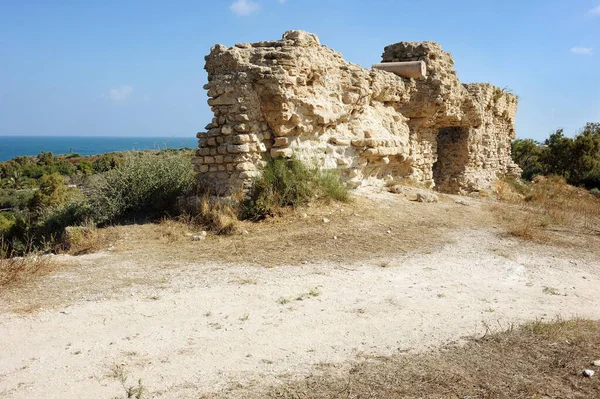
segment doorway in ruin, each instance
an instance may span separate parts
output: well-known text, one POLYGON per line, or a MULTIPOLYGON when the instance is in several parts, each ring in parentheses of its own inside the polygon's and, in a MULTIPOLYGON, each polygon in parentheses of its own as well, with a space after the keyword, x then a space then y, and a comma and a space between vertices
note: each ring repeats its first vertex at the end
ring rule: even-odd
POLYGON ((437 160, 433 166, 433 178, 437 189, 444 192, 452 193, 456 193, 461 189, 460 182, 463 175, 469 162, 468 136, 468 132, 466 128, 456 127, 449 127, 445 128, 441 128, 437 136, 437 160))

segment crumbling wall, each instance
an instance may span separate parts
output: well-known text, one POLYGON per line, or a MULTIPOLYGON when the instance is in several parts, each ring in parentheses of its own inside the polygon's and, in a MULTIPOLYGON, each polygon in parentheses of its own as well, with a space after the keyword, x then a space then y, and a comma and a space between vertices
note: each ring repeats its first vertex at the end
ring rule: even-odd
POLYGON ((427 64, 428 78, 421 80, 405 79, 385 71, 366 69, 343 60, 340 54, 320 44, 316 35, 301 31, 288 31, 281 40, 237 45, 229 48, 215 45, 206 59, 209 82, 206 87, 214 117, 204 132, 198 133, 199 147, 194 162, 201 186, 218 193, 229 193, 246 188, 264 165, 268 157, 300 157, 325 168, 339 168, 351 187, 367 183, 378 183, 409 179, 450 192, 471 191, 489 186, 498 173, 513 173, 517 171, 510 158, 510 142, 514 135, 516 97, 487 84, 462 85, 456 76, 451 56, 434 43, 399 43, 385 48, 383 62, 421 60, 427 64), (443 133, 452 127, 464 132, 465 142, 461 147, 446 146, 443 133))

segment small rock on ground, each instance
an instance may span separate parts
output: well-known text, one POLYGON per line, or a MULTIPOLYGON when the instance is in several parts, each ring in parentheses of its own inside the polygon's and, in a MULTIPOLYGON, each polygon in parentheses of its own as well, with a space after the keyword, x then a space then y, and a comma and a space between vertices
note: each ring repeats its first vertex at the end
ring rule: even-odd
POLYGON ((417 193, 417 201, 420 202, 431 203, 438 202, 439 198, 436 194, 422 191, 421 191, 417 193))

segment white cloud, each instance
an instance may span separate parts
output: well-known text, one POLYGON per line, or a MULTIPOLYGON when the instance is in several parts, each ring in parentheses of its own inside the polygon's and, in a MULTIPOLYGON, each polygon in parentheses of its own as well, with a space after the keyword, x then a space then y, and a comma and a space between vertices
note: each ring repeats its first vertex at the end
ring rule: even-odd
POLYGON ((260 9, 260 5, 255 2, 247 0, 237 0, 229 6, 230 10, 237 15, 242 16, 246 16, 258 11, 260 9))
POLYGON ((288 1, 286 0, 279 0, 277 1, 281 4, 284 4, 288 1))
POLYGON ((593 53, 593 48, 583 47, 572 47, 570 50, 571 53, 581 55, 592 55, 593 53))
POLYGON ((589 10, 588 13, 588 14, 592 16, 596 16, 600 17, 600 5, 596 7, 589 10))
POLYGON ((130 97, 133 92, 133 88, 131 86, 127 85, 123 85, 123 86, 112 88, 109 91, 109 98, 115 102, 120 103, 124 102, 125 101, 130 97))

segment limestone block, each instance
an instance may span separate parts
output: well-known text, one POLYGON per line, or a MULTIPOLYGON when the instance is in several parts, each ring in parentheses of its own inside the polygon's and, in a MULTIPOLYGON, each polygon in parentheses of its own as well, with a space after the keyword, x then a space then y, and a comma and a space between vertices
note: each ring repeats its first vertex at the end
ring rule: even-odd
POLYGON ((236 144, 243 144, 247 143, 251 141, 250 136, 251 135, 245 134, 240 134, 233 137, 233 143, 236 144))
POLYGON ((224 155, 228 153, 228 145, 222 145, 217 148, 217 153, 221 155, 224 155))
POLYGON ((221 95, 221 96, 214 98, 212 98, 208 100, 208 104, 211 106, 226 105, 233 105, 238 103, 238 99, 235 96, 231 95, 221 95))
POLYGON ((273 158, 277 158, 282 157, 288 158, 292 157, 293 153, 293 150, 289 148, 272 148, 270 153, 273 158))
POLYGON ((234 130, 237 132, 241 133, 248 132, 249 130, 249 125, 245 123, 239 123, 234 126, 234 130))
POLYGON ((289 143, 289 139, 286 137, 279 137, 275 138, 274 146, 277 147, 286 147, 289 143))
POLYGON ((242 144, 240 145, 228 145, 227 147, 227 151, 231 154, 244 153, 249 152, 249 145, 247 144, 242 144))
POLYGON ((239 171, 251 171, 256 169, 255 165, 251 162, 245 162, 236 165, 235 169, 239 171))

